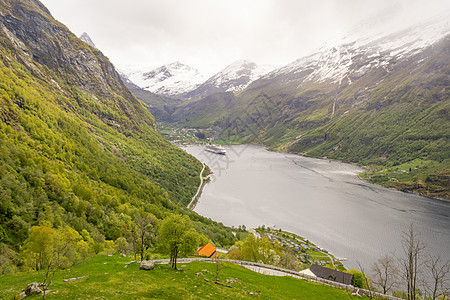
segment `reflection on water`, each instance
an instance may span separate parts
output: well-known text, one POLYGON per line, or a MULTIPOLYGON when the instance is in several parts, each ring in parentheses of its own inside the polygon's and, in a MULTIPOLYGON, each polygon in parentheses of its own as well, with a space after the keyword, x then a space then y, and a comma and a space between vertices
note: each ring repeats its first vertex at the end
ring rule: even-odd
POLYGON ((357 268, 357 260, 368 270, 373 262, 385 254, 401 255, 401 232, 406 230, 412 222, 431 252, 438 253, 443 257, 450 257, 450 202, 405 193, 370 184, 359 179, 356 175, 363 170, 358 167, 333 161, 308 158, 289 154, 270 152, 261 147, 242 145, 227 147, 227 156, 215 155, 204 151, 202 146, 192 146, 184 149, 188 152, 209 165, 213 172, 212 181, 206 185, 195 210, 202 215, 235 227, 244 223, 247 227, 257 227, 261 225, 272 226, 294 232, 311 240, 328 250, 338 257, 347 257, 346 267, 357 268))

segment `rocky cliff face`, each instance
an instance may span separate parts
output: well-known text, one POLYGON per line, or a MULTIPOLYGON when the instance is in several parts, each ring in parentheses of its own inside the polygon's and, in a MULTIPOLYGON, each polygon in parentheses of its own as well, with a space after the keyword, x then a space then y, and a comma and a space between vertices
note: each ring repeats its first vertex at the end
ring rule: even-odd
POLYGON ((113 66, 103 54, 80 40, 63 25, 53 19, 49 12, 36 0, 0 0, 0 196, 0 245, 8 244, 18 250, 28 236, 31 227, 40 224, 44 220, 51 226, 62 228, 67 225, 79 232, 86 230, 97 235, 101 239, 116 240, 120 234, 120 228, 131 228, 136 217, 146 215, 161 218, 168 213, 189 203, 199 184, 198 174, 202 166, 196 159, 170 143, 155 131, 153 117, 143 103, 135 98, 125 86, 113 66))
MULTIPOLYGON (((20 1, 0 0, 0 32, 2 45, 7 48, 14 49, 14 54, 34 75, 39 76, 44 80, 52 80, 39 71, 36 63, 43 65, 56 74, 59 80, 64 79, 64 82, 52 83, 56 86, 58 84, 75 86, 89 93, 101 102, 106 99, 113 102, 124 110, 131 122, 138 122, 143 113, 142 108, 138 101, 126 88, 112 64, 99 50, 89 47, 68 30, 65 26, 53 19, 49 11, 38 1, 24 2, 20 1)), ((117 123, 124 123, 118 119, 113 121, 117 123)), ((154 122, 150 119, 145 122, 154 122)))

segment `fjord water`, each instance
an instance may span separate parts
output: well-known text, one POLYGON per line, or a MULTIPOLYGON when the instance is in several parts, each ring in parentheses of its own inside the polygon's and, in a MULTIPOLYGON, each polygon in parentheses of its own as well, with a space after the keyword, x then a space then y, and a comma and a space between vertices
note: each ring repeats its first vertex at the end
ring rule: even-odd
POLYGON ((450 202, 430 198, 386 188, 368 183, 358 178, 357 174, 364 171, 356 166, 329 160, 308 158, 291 154, 270 152, 259 146, 240 145, 227 147, 227 156, 205 152, 203 146, 190 146, 183 149, 208 165, 212 170, 211 182, 206 185, 195 209, 197 213, 230 226, 238 226, 244 224, 248 228, 262 226, 273 226, 296 233, 316 243, 338 257, 348 258, 344 265, 351 268, 358 268, 357 262, 361 263, 366 271, 370 271, 371 264, 385 254, 401 255, 402 251, 401 240, 403 231, 407 230, 412 222, 430 252, 438 254, 443 258, 450 257, 450 202))

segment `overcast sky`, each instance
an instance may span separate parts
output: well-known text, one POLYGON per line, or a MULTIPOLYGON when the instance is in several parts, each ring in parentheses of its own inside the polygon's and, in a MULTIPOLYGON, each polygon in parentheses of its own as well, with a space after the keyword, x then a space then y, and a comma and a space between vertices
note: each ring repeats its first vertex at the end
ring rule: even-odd
POLYGON ((197 68, 205 76, 210 76, 234 61, 240 59, 248 59, 260 64, 283 65, 310 53, 328 39, 357 28, 363 20, 382 18, 382 23, 389 28, 403 27, 450 9, 450 0, 254 0, 84 0, 41 0, 57 20, 63 23, 79 37, 84 31, 89 34, 96 45, 119 69, 131 66, 137 66, 146 70, 172 62, 179 61, 197 68))

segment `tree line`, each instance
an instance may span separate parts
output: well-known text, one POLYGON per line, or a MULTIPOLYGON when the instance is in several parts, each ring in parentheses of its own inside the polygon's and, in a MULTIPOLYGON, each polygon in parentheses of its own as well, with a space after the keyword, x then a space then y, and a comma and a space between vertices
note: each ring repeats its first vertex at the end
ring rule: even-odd
POLYGON ((270 241, 266 235, 261 238, 257 238, 251 233, 242 241, 238 241, 232 246, 227 254, 227 258, 234 260, 240 260, 256 262, 265 264, 277 266, 298 271, 307 268, 296 256, 292 249, 284 247, 279 243, 270 241))
MULTIPOLYGON (((159 220, 174 212, 188 214, 196 229, 213 241, 223 246, 235 243, 230 229, 185 209, 196 190, 200 181, 197 174, 201 169, 201 163, 180 149, 173 146, 159 135, 147 122, 139 122, 134 130, 111 125, 105 117, 115 113, 115 119, 126 119, 125 112, 100 103, 89 94, 54 77, 63 90, 56 89, 45 81, 38 80, 18 62, 13 59, 6 59, 8 53, 0 47, 0 118, 0 260, 2 273, 9 273, 25 268, 20 253, 32 227, 43 225, 57 230, 67 225, 79 233, 88 232, 94 239, 123 243, 124 238, 137 249, 144 247, 136 242, 141 219, 150 214, 159 220)), ((100 242, 94 244, 97 248, 106 243, 100 242)))
MULTIPOLYGON (((80 233, 65 223, 57 229, 48 221, 42 221, 39 225, 31 227, 28 237, 20 248, 19 254, 15 258, 23 271, 33 271, 50 270, 54 272, 59 269, 66 269, 76 264, 83 263, 86 258, 101 253, 118 253, 123 255, 132 254, 135 260, 147 260, 158 254, 170 256, 170 265, 175 269, 177 257, 193 254, 201 244, 206 244, 209 240, 205 235, 198 233, 189 217, 178 214, 172 214, 161 220, 156 219, 153 215, 147 214, 140 217, 131 229, 124 235, 115 240, 106 240, 98 231, 91 233, 85 230, 80 233)), ((7 269, 14 266, 3 262, 0 266, 0 274, 7 273, 7 269)))

